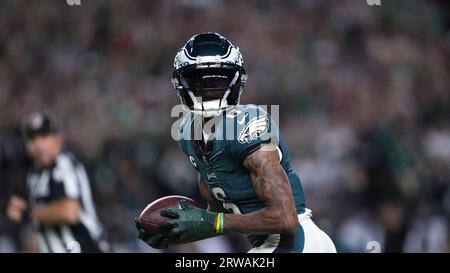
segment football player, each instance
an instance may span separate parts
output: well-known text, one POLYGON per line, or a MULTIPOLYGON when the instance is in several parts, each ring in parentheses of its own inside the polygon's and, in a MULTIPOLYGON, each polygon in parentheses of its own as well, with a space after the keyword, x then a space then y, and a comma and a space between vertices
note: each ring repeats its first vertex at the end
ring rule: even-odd
POLYGON ((170 219, 160 224, 167 233, 155 235, 148 234, 136 219, 139 238, 154 248, 164 248, 171 245, 191 242, 229 233, 245 233, 253 247, 249 252, 336 252, 333 241, 311 221, 311 210, 306 208, 304 193, 298 176, 290 166, 290 156, 286 145, 279 135, 277 126, 270 115, 263 108, 253 105, 239 105, 239 99, 247 77, 243 64, 243 59, 238 47, 234 46, 229 40, 219 34, 209 32, 195 35, 180 49, 175 58, 172 82, 181 99, 182 104, 190 110, 190 114, 185 115, 179 127, 179 145, 199 174, 198 183, 201 195, 208 203, 207 210, 181 203, 181 209, 171 208, 161 211, 161 215, 170 219))

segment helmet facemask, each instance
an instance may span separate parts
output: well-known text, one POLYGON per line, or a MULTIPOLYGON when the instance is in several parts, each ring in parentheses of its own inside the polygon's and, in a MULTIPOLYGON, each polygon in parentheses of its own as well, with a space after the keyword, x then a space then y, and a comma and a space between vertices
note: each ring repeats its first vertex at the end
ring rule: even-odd
POLYGON ((242 86, 241 71, 232 66, 224 67, 207 67, 201 68, 192 68, 184 69, 179 72, 178 79, 180 83, 179 88, 179 94, 184 104, 195 114, 202 115, 205 117, 212 117, 218 115, 231 106, 238 104, 242 86))

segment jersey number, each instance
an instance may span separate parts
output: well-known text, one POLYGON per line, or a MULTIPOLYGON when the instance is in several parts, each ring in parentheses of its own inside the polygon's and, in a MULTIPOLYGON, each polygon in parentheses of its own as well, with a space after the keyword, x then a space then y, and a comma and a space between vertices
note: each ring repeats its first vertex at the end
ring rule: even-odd
POLYGON ((212 187, 212 192, 215 198, 223 203, 223 206, 225 210, 231 211, 235 214, 242 214, 240 210, 236 204, 229 202, 227 202, 223 199, 227 197, 227 196, 225 192, 222 188, 218 187, 214 187, 213 189, 212 187))

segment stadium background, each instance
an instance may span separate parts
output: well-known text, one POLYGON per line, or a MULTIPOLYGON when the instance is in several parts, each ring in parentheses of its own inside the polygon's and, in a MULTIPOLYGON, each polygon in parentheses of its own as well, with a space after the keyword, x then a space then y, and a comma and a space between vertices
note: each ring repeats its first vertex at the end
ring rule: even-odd
MULTIPOLYGON (((22 192, 25 169, 28 163, 18 133, 18 123, 24 115, 34 110, 52 110, 63 122, 67 145, 87 166, 99 215, 115 252, 156 252, 136 239, 133 219, 147 203, 158 197, 170 194, 182 194, 198 199, 195 172, 170 136, 171 124, 177 119, 170 116, 171 107, 180 102, 170 86, 173 57, 180 46, 193 34, 203 31, 221 32, 241 48, 249 78, 241 103, 280 104, 280 127, 293 156, 292 167, 299 172, 315 222, 331 235, 340 251, 366 251, 368 241, 379 241, 384 252, 448 252, 450 248, 449 226, 450 214, 450 22, 448 1, 381 0, 381 6, 369 6, 365 0, 241 1, 174 0, 164 1, 81 1, 81 6, 69 6, 63 1, 7 1, 0 2, 0 139, 1 143, 0 202, 0 252, 34 251, 33 237, 27 222, 17 226, 5 218, 5 205, 11 192, 22 192)), ((167 251, 218 252, 244 251, 249 247, 241 235, 217 238, 167 251)))

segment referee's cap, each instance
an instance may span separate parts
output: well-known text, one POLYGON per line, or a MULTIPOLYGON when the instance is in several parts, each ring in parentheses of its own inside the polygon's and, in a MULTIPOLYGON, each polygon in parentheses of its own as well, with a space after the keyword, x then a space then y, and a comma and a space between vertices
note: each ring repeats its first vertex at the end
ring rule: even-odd
POLYGON ((26 139, 31 139, 38 135, 46 135, 54 133, 59 133, 61 129, 60 123, 59 122, 52 113, 46 112, 34 112, 24 117, 21 123, 21 130, 22 136, 26 139))

